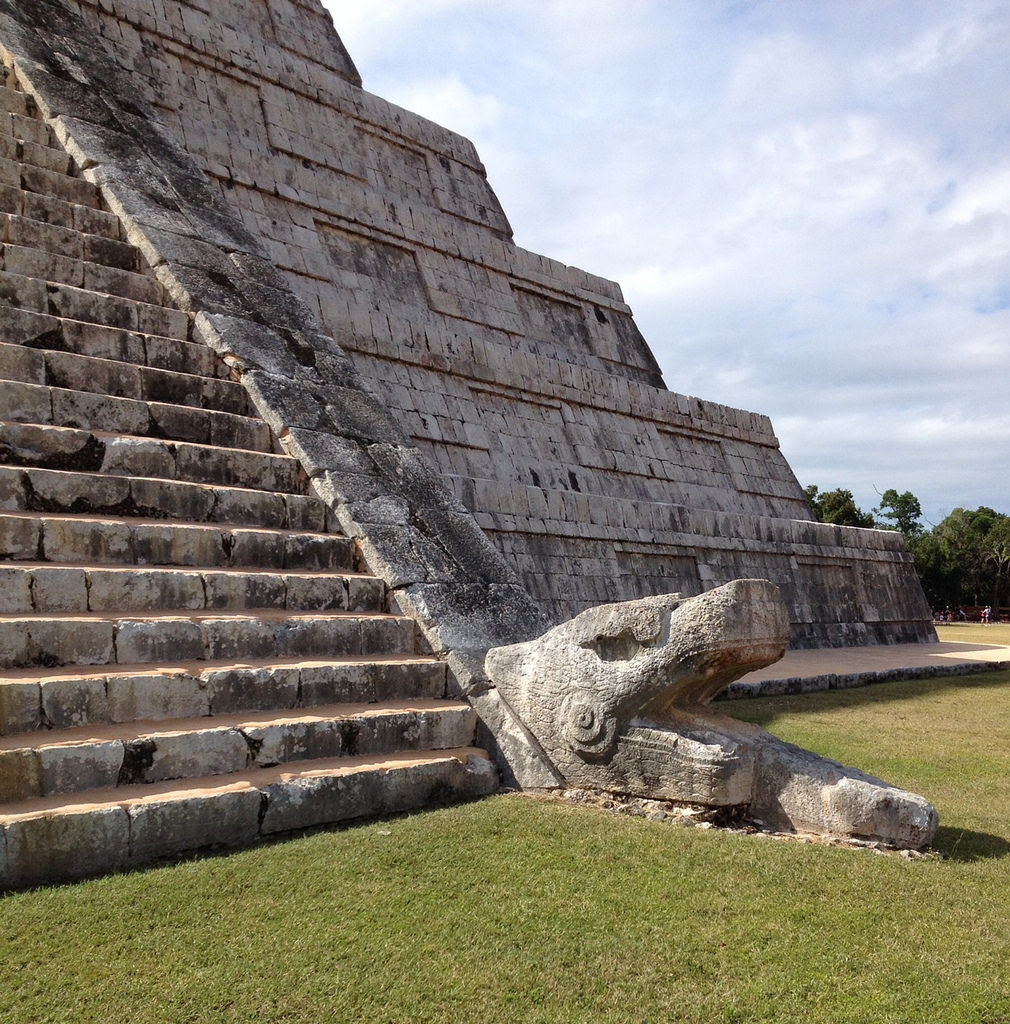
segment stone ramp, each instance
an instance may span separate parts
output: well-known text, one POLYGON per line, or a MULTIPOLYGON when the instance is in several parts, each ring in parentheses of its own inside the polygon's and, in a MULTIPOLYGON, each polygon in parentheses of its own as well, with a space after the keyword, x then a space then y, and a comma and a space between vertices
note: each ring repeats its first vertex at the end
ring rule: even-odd
POLYGON ((224 362, 190 336, 190 317, 171 304, 93 185, 85 181, 10 76, 0 91, 0 662, 0 890, 130 867, 204 847, 247 843, 280 832, 483 794, 497 787, 497 774, 484 752, 473 747, 476 715, 466 702, 446 699, 446 665, 423 651, 413 620, 390 612, 384 583, 366 572, 296 460, 283 451, 224 362))

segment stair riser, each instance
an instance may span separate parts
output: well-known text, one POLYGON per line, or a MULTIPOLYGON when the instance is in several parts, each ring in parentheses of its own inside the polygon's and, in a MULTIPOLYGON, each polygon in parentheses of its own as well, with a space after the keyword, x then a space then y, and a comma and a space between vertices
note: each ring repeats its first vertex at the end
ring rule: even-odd
POLYGON ((3 560, 125 565, 192 566, 211 568, 271 568, 279 572, 332 572, 353 571, 354 550, 351 540, 335 534, 285 533, 251 529, 179 524, 101 520, 0 515, 0 566, 3 560))
POLYGON ((302 577, 281 573, 202 572, 141 569, 135 571, 68 568, 7 567, 0 563, 0 614, 43 614, 47 612, 130 612, 147 613, 160 610, 284 609, 294 611, 341 611, 378 612, 383 610, 383 586, 380 580, 370 577, 322 576, 302 577))
POLYGON ((64 319, 24 309, 7 308, 0 324, 0 342, 29 348, 68 352, 199 376, 230 379, 230 370, 204 345, 176 339, 140 334, 109 326, 64 319))
MULTIPOLYGON (((9 114, 17 114, 23 117, 30 117, 33 113, 34 105, 26 94, 6 86, 0 86, 0 111, 9 114)), ((0 72, 0 81, 2 81, 4 72, 0 72)), ((5 120, 1 117, 0 124, 5 120)))
POLYGON ((38 223, 19 217, 10 217, 9 238, 0 255, 3 272, 37 278, 50 284, 60 284, 156 306, 163 301, 162 289, 157 281, 136 271, 137 257, 129 246, 63 228, 41 223, 35 231, 26 230, 25 225, 38 223), (45 240, 32 238, 41 230, 73 234, 74 245, 63 250, 38 248, 45 240), (107 264, 104 260, 123 262, 128 260, 135 265, 127 268, 107 264))
POLYGON ((0 459, 8 465, 118 476, 140 477, 298 494, 304 490, 304 473, 293 459, 283 456, 155 439, 111 437, 82 430, 0 421, 0 459))
POLYGON ((52 387, 41 384, 0 379, 0 408, 6 421, 115 432, 136 436, 149 436, 268 452, 273 450, 273 442, 267 425, 251 417, 193 406, 124 398, 91 392, 52 387))
POLYGON ((254 767, 264 767, 324 758, 383 755, 408 750, 440 750, 471 744, 476 721, 469 706, 437 710, 409 711, 323 720, 225 728, 209 728, 192 732, 138 737, 128 741, 118 740, 0 751, 0 804, 94 789, 235 773, 254 767))
POLYGON ((0 377, 6 381, 45 386, 140 401, 182 405, 243 416, 250 415, 245 391, 239 383, 214 376, 203 376, 137 365, 129 361, 117 361, 90 354, 41 349, 16 343, 0 344, 0 377))
POLYGON ((43 682, 0 682, 0 735, 13 735, 40 729, 44 724, 57 729, 257 711, 273 711, 345 702, 369 703, 416 698, 443 698, 446 692, 446 667, 440 662, 360 662, 286 666, 209 668, 197 673, 181 670, 152 669, 147 675, 135 671, 86 677, 49 677, 43 682))
MULTIPOLYGON (((156 280, 138 273, 135 267, 125 269, 94 261, 106 259, 123 261, 131 249, 105 239, 48 224, 41 224, 18 216, 7 216, 9 241, 0 248, 0 268, 6 273, 34 278, 52 284, 64 285, 156 306, 163 301, 162 288, 156 280)), ((136 264, 137 259, 134 255, 131 263, 136 264)))
POLYGON ((186 313, 174 308, 105 294, 85 288, 53 283, 25 274, 20 274, 3 271, 0 275, 0 295, 7 304, 25 310, 88 323, 97 323, 129 331, 187 340, 188 334, 188 319, 186 313))
POLYGON ((42 121, 36 118, 32 112, 22 113, 17 111, 10 113, 9 122, 6 118, 1 120, 5 128, 5 133, 23 143, 28 143, 45 148, 55 149, 55 139, 49 127, 42 121))
POLYGON ((15 668, 159 663, 246 658, 311 658, 383 653, 414 654, 413 621, 395 617, 358 618, 350 616, 335 618, 238 619, 226 618, 128 620, 16 618, 0 620, 0 668, 15 668))
MULTIPOLYGON (((124 241, 118 220, 113 213, 91 207, 74 204, 61 199, 32 192, 23 191, 20 187, 20 172, 17 183, 0 184, 0 211, 35 222, 72 230, 87 238, 87 245, 96 257, 101 250, 103 260, 120 269, 133 270, 138 269, 138 250, 124 241)), ((20 145, 9 136, 0 135, 0 161, 14 161, 20 145)))
MULTIPOLYGON (((19 185, 22 190, 56 198, 75 205, 100 208, 101 204, 100 190, 94 185, 82 179, 71 177, 59 169, 55 170, 25 162, 19 166, 19 185)), ((40 122, 15 116, 11 118, 14 123, 13 135, 41 148, 27 151, 30 155, 50 146, 50 138, 47 128, 40 122)))
MULTIPOLYGON (((137 516, 202 523, 253 524, 266 529, 321 530, 326 529, 326 512, 318 499, 307 495, 274 493, 153 479, 6 467, 0 466, 0 511, 137 516)), ((300 566, 306 569, 336 567, 320 564, 300 566)), ((6 558, 32 557, 8 551, 6 558)), ((0 558, 4 557, 2 542, 3 528, 0 524, 0 558)))
POLYGON ((249 845, 269 835, 369 816, 397 813, 449 800, 472 799, 495 791, 498 779, 489 761, 476 755, 463 759, 447 756, 412 764, 363 768, 353 772, 302 776, 265 782, 260 789, 250 783, 217 792, 153 796, 141 802, 108 806, 49 816, 41 815, 5 821, 0 834, 0 889, 25 887, 134 867, 202 848, 249 845))

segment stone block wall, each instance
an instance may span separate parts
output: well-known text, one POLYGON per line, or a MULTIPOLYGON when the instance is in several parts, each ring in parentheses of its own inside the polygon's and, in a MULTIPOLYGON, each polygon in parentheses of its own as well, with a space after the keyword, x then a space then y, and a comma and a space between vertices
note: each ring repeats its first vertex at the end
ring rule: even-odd
POLYGON ((556 621, 593 604, 665 591, 695 593, 731 578, 758 574, 778 581, 791 609, 794 645, 932 639, 928 610, 900 538, 873 531, 842 530, 811 523, 803 494, 765 417, 670 392, 616 284, 514 246, 509 225, 470 141, 362 90, 357 71, 320 4, 310 0, 79 0, 72 4, 212 182, 299 296, 308 304, 548 614, 556 621))

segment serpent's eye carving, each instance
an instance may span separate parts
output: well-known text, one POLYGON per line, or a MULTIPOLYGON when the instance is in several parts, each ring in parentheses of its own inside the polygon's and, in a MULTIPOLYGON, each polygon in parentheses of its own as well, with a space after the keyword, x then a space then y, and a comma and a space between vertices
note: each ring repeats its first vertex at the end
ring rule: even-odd
POLYGON ((615 740, 617 723, 615 717, 606 715, 599 707, 575 695, 568 695, 562 704, 560 715, 564 737, 570 747, 583 757, 591 758, 603 756, 611 750, 615 740))

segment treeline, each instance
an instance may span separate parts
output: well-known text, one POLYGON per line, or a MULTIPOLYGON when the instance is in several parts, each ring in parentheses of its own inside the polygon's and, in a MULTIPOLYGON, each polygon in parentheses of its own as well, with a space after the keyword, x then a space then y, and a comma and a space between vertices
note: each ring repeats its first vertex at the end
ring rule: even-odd
POLYGON ((921 505, 911 492, 884 491, 878 506, 867 513, 858 508, 850 491, 841 489, 822 493, 815 485, 805 489, 813 516, 821 522, 900 531, 904 536, 928 600, 934 609, 954 609, 990 605, 995 609, 1010 601, 1010 517, 985 506, 973 510, 956 508, 941 522, 930 528, 923 524, 921 505))

